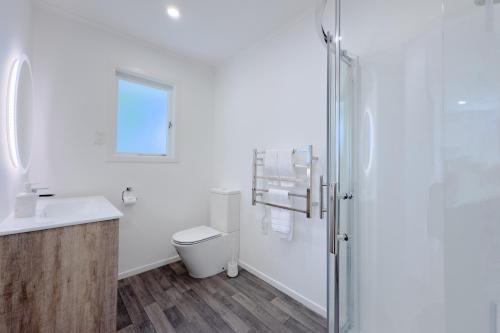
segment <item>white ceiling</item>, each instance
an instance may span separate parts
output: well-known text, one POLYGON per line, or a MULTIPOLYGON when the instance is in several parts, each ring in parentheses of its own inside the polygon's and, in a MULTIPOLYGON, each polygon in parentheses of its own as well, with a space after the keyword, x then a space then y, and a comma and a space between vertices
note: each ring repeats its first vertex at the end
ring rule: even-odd
POLYGON ((199 59, 212 64, 217 64, 266 37, 274 31, 300 17, 313 8, 317 2, 313 0, 35 0, 41 3, 106 26, 188 56, 199 59), (175 5, 181 10, 181 18, 176 21, 169 18, 166 14, 167 5, 175 5))

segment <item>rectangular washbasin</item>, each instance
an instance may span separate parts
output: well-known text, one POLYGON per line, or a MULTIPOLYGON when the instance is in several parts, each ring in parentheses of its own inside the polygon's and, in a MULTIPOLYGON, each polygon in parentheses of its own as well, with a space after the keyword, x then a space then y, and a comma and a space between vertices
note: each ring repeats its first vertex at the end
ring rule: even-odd
POLYGON ((39 199, 37 205, 36 216, 29 218, 15 218, 13 214, 0 223, 0 236, 19 233, 55 228, 73 225, 118 219, 124 215, 103 196, 90 196, 88 197, 62 198, 53 198, 39 199))

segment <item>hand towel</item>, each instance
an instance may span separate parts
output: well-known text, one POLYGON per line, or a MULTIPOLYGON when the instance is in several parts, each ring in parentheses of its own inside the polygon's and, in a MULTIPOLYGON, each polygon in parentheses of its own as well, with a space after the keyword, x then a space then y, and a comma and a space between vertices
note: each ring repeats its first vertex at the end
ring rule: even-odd
POLYGON ((268 233, 270 221, 270 212, 268 208, 268 206, 262 205, 256 217, 259 222, 260 220, 261 226, 261 233, 265 235, 269 234, 268 233))
POLYGON ((277 150, 276 152, 278 168, 278 172, 281 178, 282 177, 295 177, 295 170, 293 154, 293 149, 286 149, 284 150, 277 150))
MULTIPOLYGON (((286 149, 284 150, 279 150, 276 152, 277 158, 278 171, 279 177, 290 177, 292 178, 296 176, 295 169, 295 165, 293 153, 293 149, 286 149)), ((294 187, 296 183, 282 180, 279 184, 283 187, 294 187)))
MULTIPOLYGON (((264 176, 271 177, 279 177, 278 166, 279 168, 278 161, 278 151, 276 150, 267 150, 265 151, 264 160, 264 176)), ((266 182, 270 185, 275 186, 279 185, 279 181, 277 180, 269 180, 266 182)))
MULTIPOLYGON (((276 233, 278 237, 289 240, 291 240, 293 236, 293 212, 289 210, 279 208, 271 207, 270 210, 271 230, 276 233)), ((268 199, 270 203, 291 207, 292 203, 289 197, 289 192, 284 190, 269 189, 268 195, 268 199)))
MULTIPOLYGON (((264 160, 264 176, 270 176, 279 178, 282 177, 295 177, 295 168, 293 154, 293 149, 284 149, 282 150, 266 150, 264 160)), ((289 187, 296 186, 293 182, 286 181, 270 180, 267 184, 277 186, 289 187)))

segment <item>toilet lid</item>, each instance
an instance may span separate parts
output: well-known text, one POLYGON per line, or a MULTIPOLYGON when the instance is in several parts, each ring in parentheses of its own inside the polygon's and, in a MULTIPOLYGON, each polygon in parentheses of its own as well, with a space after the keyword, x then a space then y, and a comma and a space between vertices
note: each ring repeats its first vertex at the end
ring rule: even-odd
POLYGON ((217 230, 207 226, 200 226, 194 228, 188 229, 178 232, 173 235, 172 240, 176 243, 182 245, 187 245, 199 243, 207 240, 215 238, 221 236, 221 232, 217 230))

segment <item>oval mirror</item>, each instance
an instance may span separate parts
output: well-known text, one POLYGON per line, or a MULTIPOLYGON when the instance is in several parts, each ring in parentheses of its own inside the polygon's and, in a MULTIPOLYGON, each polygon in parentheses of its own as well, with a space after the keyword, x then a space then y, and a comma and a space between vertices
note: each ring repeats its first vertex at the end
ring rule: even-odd
POLYGON ((31 68, 28 58, 24 56, 15 61, 12 67, 9 80, 7 106, 7 128, 8 142, 11 160, 14 166, 22 168, 23 172, 27 172, 31 157, 31 150, 33 126, 33 84, 31 68))

